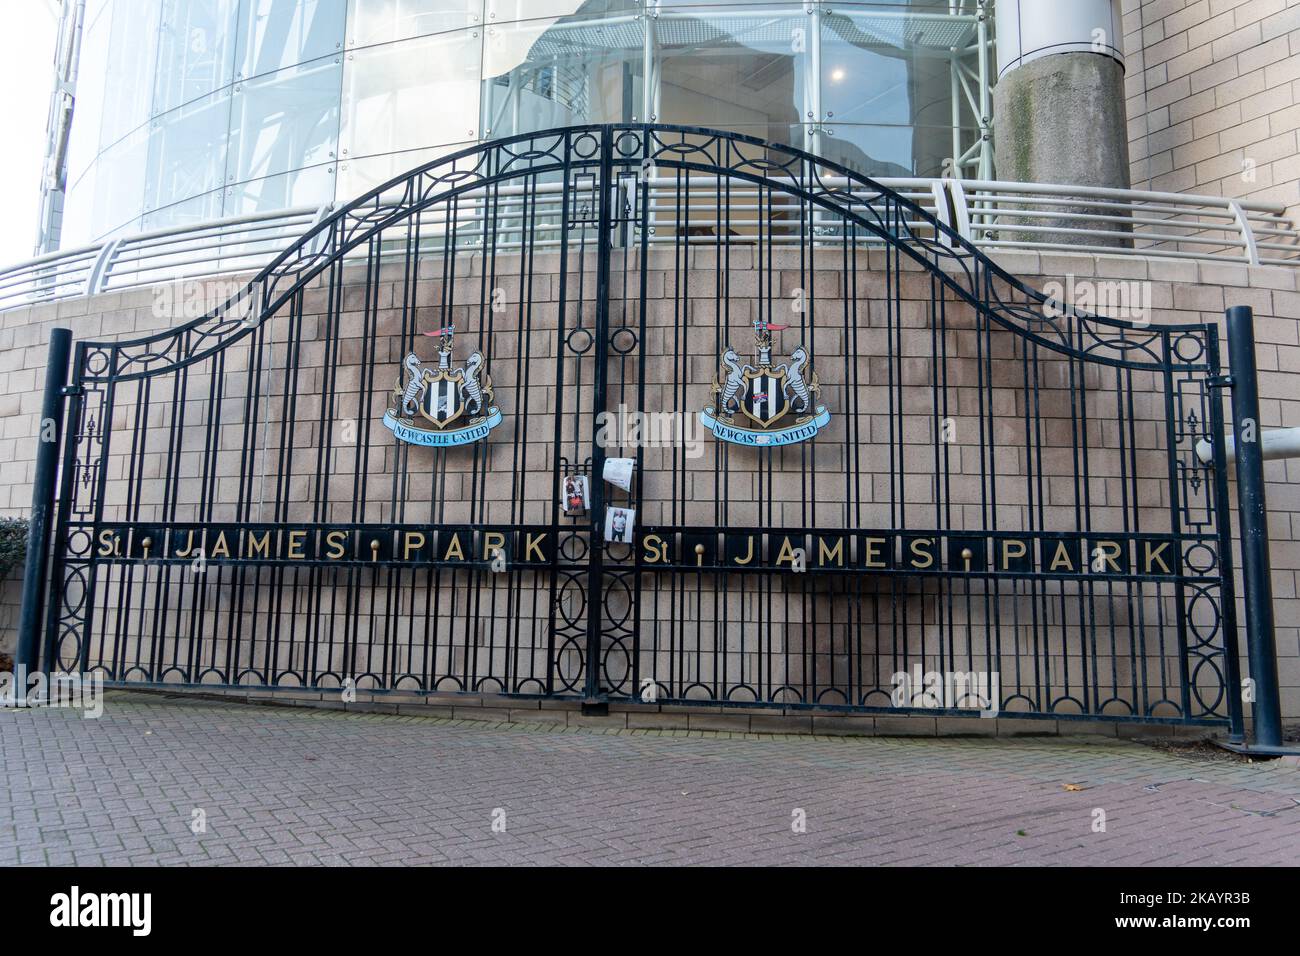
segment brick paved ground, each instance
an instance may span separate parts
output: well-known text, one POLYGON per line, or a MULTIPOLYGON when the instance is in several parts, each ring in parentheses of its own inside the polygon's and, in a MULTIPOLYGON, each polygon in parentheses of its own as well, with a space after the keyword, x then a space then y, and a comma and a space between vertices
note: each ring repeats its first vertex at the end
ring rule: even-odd
POLYGON ((692 732, 600 731, 187 701, 111 693, 102 720, 84 720, 73 710, 0 711, 0 864, 134 864, 327 863, 652 864, 1300 864, 1300 770, 1284 765, 1193 760, 1134 743, 1098 738, 1014 739, 759 738, 692 732), (189 829, 195 808, 206 812, 207 832, 196 835, 189 829), (1106 833, 1092 832, 1094 807, 1106 812, 1106 833), (795 809, 806 812, 806 833, 791 831, 795 809), (504 833, 492 829, 496 809, 504 811, 504 833))

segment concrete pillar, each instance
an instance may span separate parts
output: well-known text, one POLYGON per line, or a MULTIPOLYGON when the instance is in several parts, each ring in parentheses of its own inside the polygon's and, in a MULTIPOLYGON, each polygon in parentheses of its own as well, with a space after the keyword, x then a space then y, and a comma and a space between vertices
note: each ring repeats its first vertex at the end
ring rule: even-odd
MULTIPOLYGON (((1120 188, 1129 188, 1129 161, 1119 0, 998 0, 995 5, 999 77, 994 92, 994 144, 998 178, 1013 181, 1120 188)), ((1002 239, 1021 237, 1083 245, 1129 246, 1127 224, 1068 220, 1058 216, 1023 220, 1025 224, 1039 226, 1068 225, 1115 232, 1117 236, 1069 236, 1062 234, 998 233, 1002 239)), ((1086 206, 1059 207, 1058 214, 1087 212, 1086 206)))

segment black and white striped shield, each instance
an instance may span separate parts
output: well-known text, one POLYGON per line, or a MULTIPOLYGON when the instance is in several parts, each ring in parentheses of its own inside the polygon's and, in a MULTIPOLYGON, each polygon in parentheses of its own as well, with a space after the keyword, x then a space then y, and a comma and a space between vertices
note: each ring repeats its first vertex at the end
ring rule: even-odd
POLYGON ((762 428, 766 428, 783 416, 788 409, 788 402, 784 393, 785 371, 776 372, 769 367, 764 366, 757 369, 750 369, 745 372, 748 386, 743 406, 744 413, 762 428))
POLYGON ((421 410, 424 416, 441 428, 458 417, 463 410, 463 404, 460 387, 460 381, 442 374, 435 374, 428 377, 421 404, 421 410))

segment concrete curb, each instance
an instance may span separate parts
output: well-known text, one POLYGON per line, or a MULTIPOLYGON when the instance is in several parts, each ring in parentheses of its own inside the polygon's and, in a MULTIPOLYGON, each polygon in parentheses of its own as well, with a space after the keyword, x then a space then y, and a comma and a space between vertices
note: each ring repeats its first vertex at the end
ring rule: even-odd
POLYGON ((1013 716, 987 718, 901 714, 858 714, 773 708, 726 708, 705 704, 700 706, 610 703, 607 716, 583 715, 579 701, 518 699, 491 695, 434 695, 356 692, 356 701, 344 702, 337 693, 303 689, 225 688, 202 689, 141 687, 110 689, 109 694, 136 694, 287 707, 294 707, 511 725, 607 731, 713 733, 748 736, 795 735, 825 736, 962 738, 1093 737, 1116 739, 1207 739, 1223 735, 1217 728, 1143 724, 1118 721, 1033 719, 1013 716))

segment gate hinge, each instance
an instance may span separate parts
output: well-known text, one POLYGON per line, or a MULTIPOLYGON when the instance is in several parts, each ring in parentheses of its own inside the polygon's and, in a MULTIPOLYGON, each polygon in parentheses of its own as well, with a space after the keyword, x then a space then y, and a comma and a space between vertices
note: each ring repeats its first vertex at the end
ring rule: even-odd
POLYGON ((1234 383, 1232 375, 1220 375, 1210 377, 1206 379, 1207 386, 1211 388, 1231 388, 1234 383))
POLYGON ((65 397, 77 397, 83 395, 85 391, 84 387, 79 385, 67 385, 62 388, 61 395, 65 397))

